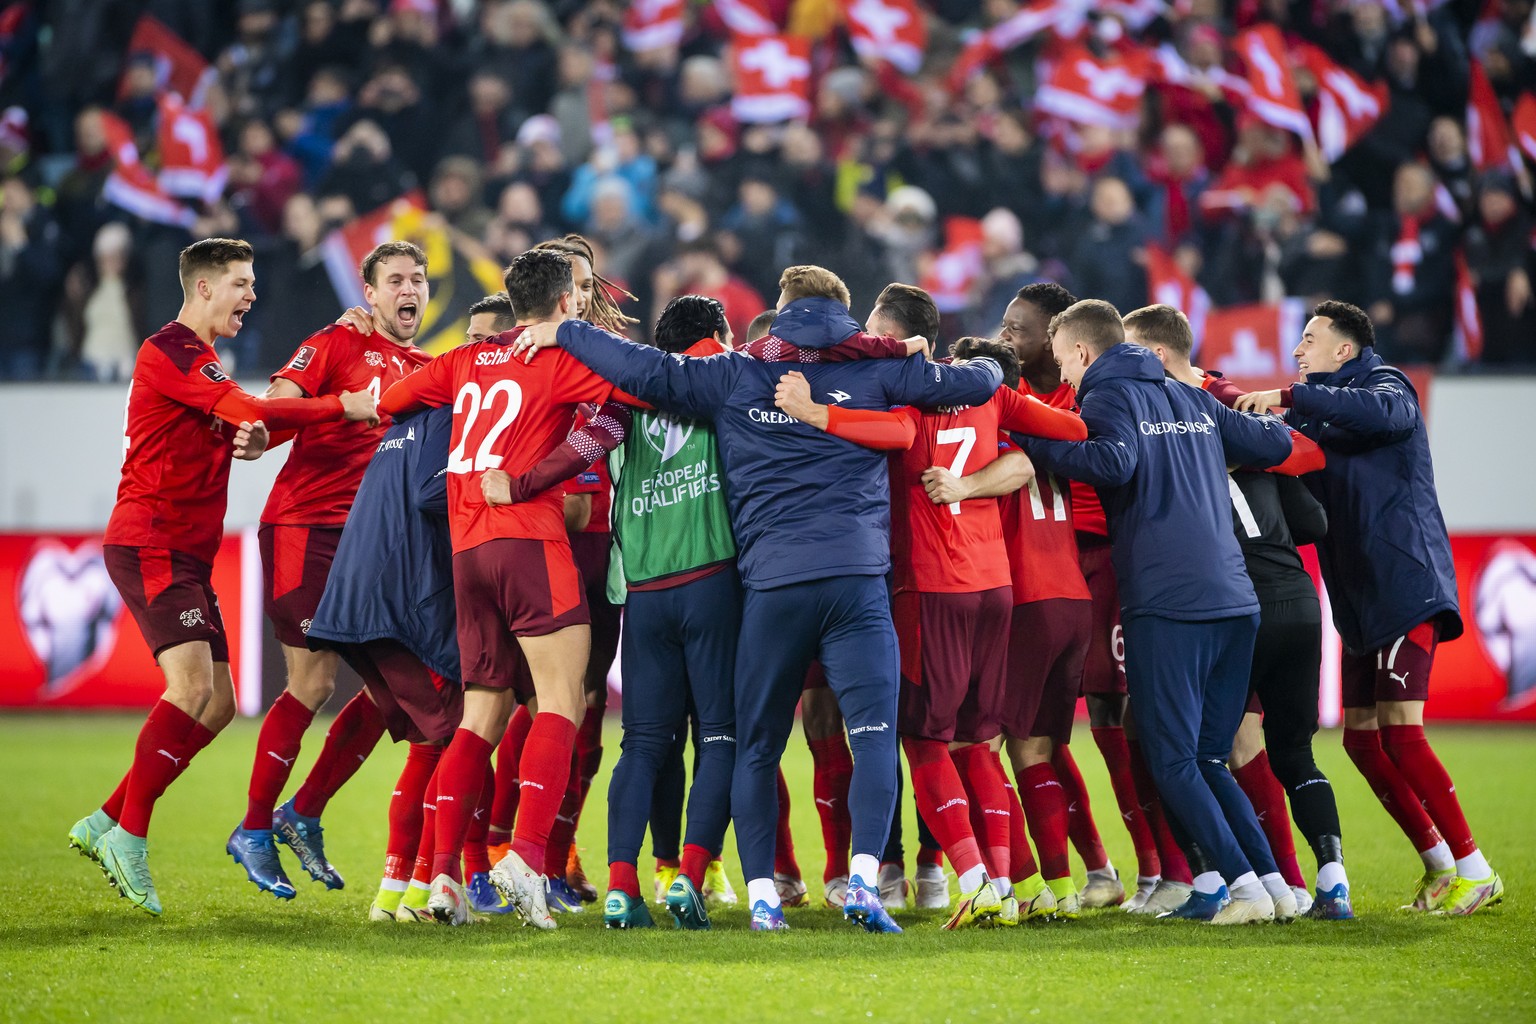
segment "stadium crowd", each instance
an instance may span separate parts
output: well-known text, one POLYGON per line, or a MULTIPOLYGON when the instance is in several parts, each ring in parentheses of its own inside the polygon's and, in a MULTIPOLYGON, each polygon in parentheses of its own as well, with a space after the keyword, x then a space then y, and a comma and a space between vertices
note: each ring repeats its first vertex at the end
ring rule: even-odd
POLYGON ((173 255, 193 239, 228 234, 254 242, 265 295, 225 357, 240 371, 269 372, 311 328, 347 304, 322 250, 330 232, 415 189, 459 250, 502 264, 540 239, 575 230, 592 240, 609 280, 633 294, 642 336, 668 298, 688 292, 720 298, 736 335, 773 298, 782 266, 814 260, 848 281, 859 317, 887 281, 921 282, 937 297, 948 336, 993 333, 1017 288, 1043 279, 1133 310, 1159 295, 1166 280, 1203 289, 1214 306, 1338 297, 1370 311, 1385 356, 1399 363, 1508 365, 1536 363, 1530 163, 1536 159, 1536 41, 1530 0, 1240 2, 1128 0, 1090 6, 1077 0, 889 0, 734 0, 724 3, 497 0, 245 0, 220 6, 176 0, 121 3, 12 1, 0 13, 0 315, 0 378, 125 379, 138 341, 174 315, 181 299, 173 255))

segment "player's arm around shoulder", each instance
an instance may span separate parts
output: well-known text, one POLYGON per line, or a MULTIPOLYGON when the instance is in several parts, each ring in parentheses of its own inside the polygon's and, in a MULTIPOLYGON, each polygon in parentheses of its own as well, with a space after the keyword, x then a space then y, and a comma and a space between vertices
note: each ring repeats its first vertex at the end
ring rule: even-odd
POLYGON ((1339 387, 1315 384, 1296 384, 1291 387, 1291 407, 1298 415, 1328 420, 1332 426, 1348 430, 1384 445, 1399 441, 1413 434, 1421 417, 1419 402, 1408 384, 1396 371, 1382 368, 1371 373, 1363 385, 1339 387))
POLYGON ((1140 435, 1130 396, 1112 380, 1097 386, 1082 399, 1081 416, 1088 432, 1087 439, 1079 442, 1039 439, 1016 433, 1010 435, 1039 468, 1097 487, 1117 487, 1130 482, 1139 460, 1140 435))
POLYGON ((1275 416, 1246 414, 1233 411, 1207 392, 1196 389, 1195 393, 1199 399, 1198 408, 1215 422, 1227 464, 1263 469, 1278 465, 1291 455, 1292 449, 1291 433, 1284 421, 1275 416))

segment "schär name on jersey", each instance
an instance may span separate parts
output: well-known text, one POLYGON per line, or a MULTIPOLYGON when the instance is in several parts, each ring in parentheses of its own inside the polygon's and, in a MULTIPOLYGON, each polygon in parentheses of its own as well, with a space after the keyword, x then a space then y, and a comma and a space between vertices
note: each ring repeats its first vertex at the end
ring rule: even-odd
POLYGON ((499 346, 493 349, 478 353, 475 358, 475 366, 490 366, 504 364, 510 362, 514 357, 513 349, 509 346, 499 346))

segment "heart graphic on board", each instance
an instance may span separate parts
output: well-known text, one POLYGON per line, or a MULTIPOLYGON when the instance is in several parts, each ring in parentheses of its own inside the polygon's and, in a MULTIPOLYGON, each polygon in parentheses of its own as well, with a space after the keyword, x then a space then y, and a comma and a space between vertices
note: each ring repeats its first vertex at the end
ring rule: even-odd
POLYGON ((45 669, 45 695, 51 699, 66 693, 110 656, 116 636, 115 623, 123 603, 108 574, 99 544, 85 541, 72 550, 58 540, 46 540, 35 550, 21 576, 19 613, 31 650, 45 669))

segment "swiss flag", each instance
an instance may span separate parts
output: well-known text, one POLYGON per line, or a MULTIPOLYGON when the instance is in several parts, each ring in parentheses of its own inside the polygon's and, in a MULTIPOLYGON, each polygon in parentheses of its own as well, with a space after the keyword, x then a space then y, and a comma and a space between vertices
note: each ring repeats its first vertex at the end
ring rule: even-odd
POLYGON ((1385 83, 1369 84, 1351 71, 1333 62, 1320 48, 1304 43, 1300 50, 1301 65, 1309 70, 1317 83, 1316 138, 1322 153, 1329 162, 1336 161, 1386 113, 1389 105, 1389 90, 1385 83))
MULTIPOLYGON (((149 52, 154 56, 157 84, 160 90, 175 92, 192 108, 202 107, 205 92, 215 75, 200 53, 162 22, 151 15, 145 14, 140 17, 130 38, 127 53, 149 52)), ((119 99, 124 95, 125 81, 119 87, 119 99)))
POLYGON ((1484 171, 1502 166, 1518 172, 1521 168, 1521 161, 1502 109, 1480 61, 1474 59, 1471 63, 1471 73, 1467 111, 1467 135, 1469 156, 1477 170, 1484 171))
POLYGON ((177 94, 167 93, 160 98, 158 140, 161 162, 158 182, 162 191, 171 196, 201 200, 212 204, 222 196, 229 175, 220 139, 209 113, 205 111, 188 109, 177 94))
POLYGON ((714 0, 714 11, 734 34, 748 36, 773 35, 779 32, 780 27, 772 17, 766 0, 714 0))
POLYGON ((959 312, 969 305, 972 286, 984 268, 982 249, 983 229, 979 219, 951 215, 945 221, 945 249, 930 257, 921 273, 920 286, 930 293, 940 313, 959 312))
POLYGON ((949 88, 957 93, 963 89, 967 81, 1003 53, 1047 30, 1053 30, 1058 37, 1068 39, 1078 37, 1086 26, 1086 4, 1079 0, 1037 0, 985 31, 976 33, 969 39, 951 70, 948 79, 949 88))
POLYGON ((190 228, 195 218, 192 212, 163 191, 153 175, 143 164, 131 130, 125 121, 113 114, 102 112, 101 117, 108 150, 112 156, 114 166, 103 186, 102 195, 108 202, 147 221, 190 228))
POLYGON ((680 43, 685 33, 684 0, 634 0, 625 12, 622 30, 623 43, 633 52, 660 49, 680 43))
POLYGON ((774 122, 806 117, 810 112, 811 43, 807 39, 791 36, 736 36, 733 47, 733 61, 736 83, 731 109, 737 120, 746 123, 774 122))
POLYGON ((1292 132, 1305 139, 1312 139, 1312 129, 1301 102, 1284 41, 1279 29, 1271 24, 1265 24, 1239 34, 1235 42, 1235 49, 1245 63, 1250 91, 1247 103, 1248 109, 1264 122, 1292 132))
POLYGON ((1190 321, 1196 350, 1201 345, 1211 307, 1211 301, 1207 292, 1179 267, 1172 255, 1161 246, 1151 245, 1146 248, 1147 259, 1148 293, 1151 302, 1165 304, 1183 312, 1190 321))
POLYGON ((1066 48, 1052 66, 1047 82, 1036 91, 1035 108, 1038 112, 1077 124, 1106 126, 1118 128, 1135 128, 1139 121, 1140 107, 1150 69, 1150 62, 1142 51, 1132 51, 1127 54, 1112 54, 1101 60, 1083 45, 1073 45, 1066 48))
POLYGON ((928 37, 926 21, 915 0, 856 0, 846 11, 851 45, 860 58, 867 60, 883 59, 907 74, 916 74, 921 67, 928 37))
POLYGON ((1536 94, 1527 92, 1522 94, 1514 109, 1512 125, 1517 146, 1531 161, 1536 162, 1536 94))
POLYGON ((1455 257, 1456 287, 1454 342, 1457 355, 1465 361, 1476 361, 1482 354, 1484 341, 1483 332, 1473 281, 1463 253, 1458 252, 1455 257))
POLYGON ((1247 391, 1281 388, 1296 381, 1298 370, 1292 354, 1307 319, 1306 303, 1301 299, 1288 298, 1277 304, 1257 304, 1215 309, 1207 318, 1204 337, 1196 349, 1196 362, 1203 368, 1218 371, 1234 380, 1247 391))

